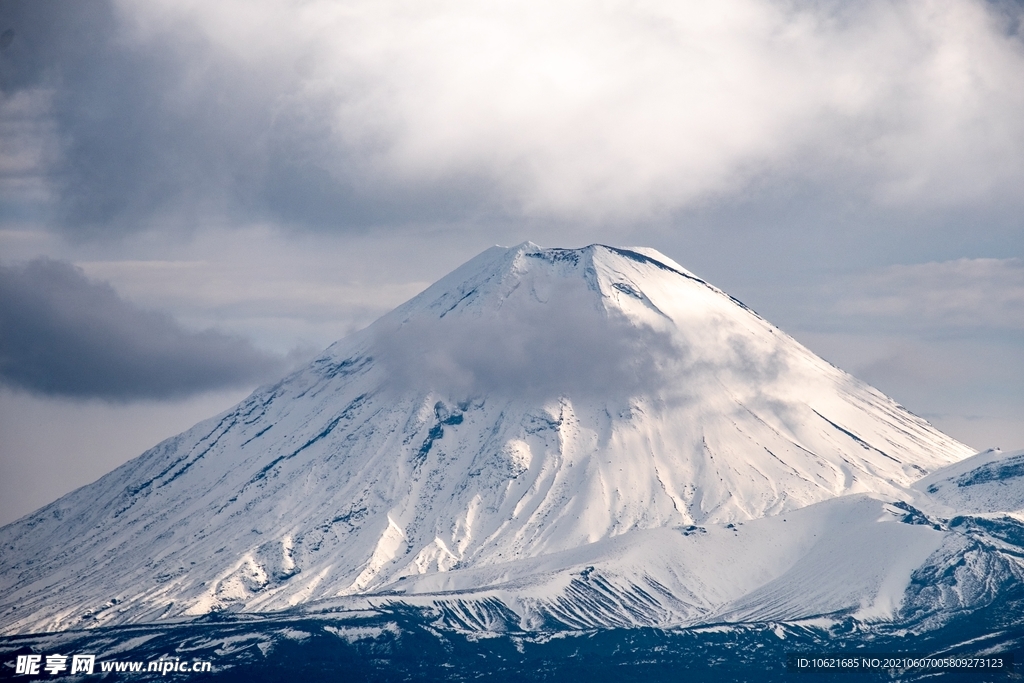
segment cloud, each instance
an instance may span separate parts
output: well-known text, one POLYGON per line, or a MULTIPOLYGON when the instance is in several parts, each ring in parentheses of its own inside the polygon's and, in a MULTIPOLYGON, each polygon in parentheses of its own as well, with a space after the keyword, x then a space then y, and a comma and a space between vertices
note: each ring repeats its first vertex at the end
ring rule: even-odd
POLYGON ((95 397, 116 401, 137 399, 178 397, 215 389, 242 386, 267 379, 284 370, 284 360, 260 352, 244 340, 211 331, 193 332, 182 329, 171 317, 140 309, 121 299, 109 285, 88 280, 78 269, 65 262, 39 259, 22 266, 0 267, 0 383, 42 395, 84 398, 95 397))
POLYGON ((156 225, 269 218, 283 225, 352 229, 409 223, 535 218, 576 223, 643 220, 742 195, 753 187, 819 184, 884 205, 928 207, 1000 201, 1017 205, 1024 178, 1024 54, 1020 4, 961 0, 873 0, 857 3, 726 0, 713 4, 664 0, 472 3, 465 0, 409 4, 386 0, 221 2, 50 3, 13 2, 11 43, 3 52, 6 97, 31 90, 46 113, 13 149, 61 150, 58 161, 37 153, 66 228, 121 232, 156 225))
POLYGON ((682 363, 688 355, 674 344, 669 333, 630 322, 622 314, 597 307, 593 292, 588 292, 581 281, 567 280, 553 284, 543 305, 524 296, 504 299, 499 309, 464 313, 438 318, 417 316, 399 325, 377 324, 375 339, 375 358, 383 363, 393 387, 401 390, 438 391, 456 398, 494 395, 546 399, 560 396, 589 397, 629 396, 639 392, 656 392, 672 375, 665 370, 671 365, 682 363))
POLYGON ((1024 331, 1024 261, 1018 258, 998 259, 989 258, 969 259, 964 258, 952 261, 907 265, 894 265, 861 277, 837 308, 844 315, 882 319, 898 319, 902 325, 981 330, 1009 330, 1024 331))

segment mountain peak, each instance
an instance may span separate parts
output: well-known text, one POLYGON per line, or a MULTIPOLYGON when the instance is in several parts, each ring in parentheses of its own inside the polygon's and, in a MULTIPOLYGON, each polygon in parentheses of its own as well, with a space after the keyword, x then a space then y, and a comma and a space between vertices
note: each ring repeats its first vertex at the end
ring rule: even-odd
POLYGON ((825 362, 743 306, 655 251, 593 245, 579 249, 545 249, 528 242, 514 248, 490 248, 359 333, 336 343, 301 371, 256 392, 231 410, 163 443, 94 483, 1 530, 4 630, 68 628, 239 609, 276 609, 320 599, 390 590, 405 577, 526 562, 638 531, 756 519, 851 493, 898 495, 914 480, 971 452, 876 391, 825 362), (99 609, 116 597, 118 610, 99 609), (73 541, 77 554, 60 551, 73 541))
MULTIPOLYGON (((544 248, 528 241, 514 247, 492 247, 443 278, 386 318, 401 317, 422 308, 438 311, 441 317, 460 307, 467 307, 489 295, 501 300, 510 295, 523 283, 553 287, 560 280, 573 280, 582 278, 593 292, 604 293, 597 278, 598 273, 620 272, 620 279, 625 278, 624 271, 632 271, 633 278, 644 277, 642 265, 698 281, 699 279, 653 249, 622 249, 596 244, 574 249, 544 248), (622 268, 620 264, 630 261, 633 267, 622 268)), ((534 289, 533 293, 540 303, 546 303, 543 294, 534 289)), ((490 306, 497 301, 488 301, 490 306)))

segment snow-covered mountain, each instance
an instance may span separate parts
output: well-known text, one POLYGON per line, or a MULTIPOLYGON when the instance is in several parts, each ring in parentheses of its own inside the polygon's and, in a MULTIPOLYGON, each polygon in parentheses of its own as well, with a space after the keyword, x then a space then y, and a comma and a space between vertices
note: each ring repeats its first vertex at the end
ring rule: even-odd
POLYGON ((0 632, 17 633, 147 621, 227 610, 261 611, 402 601, 438 605, 476 628, 514 619, 522 625, 669 625, 719 619, 780 618, 850 609, 867 616, 893 612, 916 567, 941 548, 948 531, 931 524, 903 524, 908 511, 891 503, 934 495, 911 484, 972 452, 878 392, 824 361, 738 302, 652 249, 545 249, 529 244, 486 251, 362 331, 336 343, 301 371, 257 391, 231 410, 166 441, 90 485, 0 530, 0 632))

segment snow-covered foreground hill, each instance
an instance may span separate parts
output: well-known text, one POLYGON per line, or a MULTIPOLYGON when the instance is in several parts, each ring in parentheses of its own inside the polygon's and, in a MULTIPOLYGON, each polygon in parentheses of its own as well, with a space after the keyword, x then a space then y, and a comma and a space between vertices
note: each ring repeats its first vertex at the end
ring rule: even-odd
MULTIPOLYGON (((124 675, 126 680, 167 680, 159 667, 164 662, 213 665, 203 679, 230 682, 334 678, 374 681, 490 680, 497 681, 707 681, 792 681, 798 661, 876 662, 853 677, 868 681, 1014 681, 1024 638, 1023 525, 1014 514, 996 513, 992 504, 976 515, 935 518, 905 502, 883 503, 855 494, 777 517, 735 525, 737 537, 728 542, 722 534, 731 527, 630 532, 613 543, 599 542, 580 554, 564 553, 485 575, 501 583, 482 587, 458 570, 409 580, 408 589, 428 592, 341 598, 265 614, 237 613, 0 638, 0 661, 11 675, 19 655, 93 654, 99 671, 135 663, 141 672, 124 675), (653 622, 684 602, 657 590, 622 589, 622 580, 672 577, 673 558, 692 589, 719 588, 707 593, 725 605, 698 618, 697 624, 664 628, 635 627, 644 617, 653 622), (752 544, 748 568, 727 561, 736 544, 752 544), (743 593, 759 567, 775 577, 729 602, 728 596, 743 593), (548 599, 557 592, 560 573, 574 585, 557 604, 548 599), (694 558, 695 547, 707 554, 707 563, 694 558), (836 611, 809 616, 816 607, 836 611), (780 533, 790 523, 799 532, 780 533)), ((932 474, 924 489, 956 486, 961 494, 994 501, 991 491, 995 485, 1015 499, 1024 487, 1024 476, 1005 469, 997 482, 989 477, 994 468, 1012 467, 1024 454, 987 452, 932 474)), ((815 680, 847 680, 848 670, 809 676, 815 680)), ((946 505, 945 501, 921 495, 914 502, 926 507, 946 505)))
POLYGON ((402 603, 442 609, 449 624, 464 628, 500 630, 551 630, 710 624, 726 621, 793 621, 831 614, 869 618, 892 615, 909 583, 912 572, 943 544, 943 533, 927 525, 900 524, 907 511, 861 494, 854 494, 776 516, 746 522, 633 531, 573 550, 474 569, 422 575, 404 580, 385 595, 361 602, 344 599, 311 604, 306 610, 354 606, 376 607, 388 604, 397 597, 402 603))
POLYGON ((852 619, 863 624, 901 625, 913 629, 937 628, 957 617, 1007 602, 1006 625, 1024 626, 1024 618, 1008 599, 1024 594, 1024 471, 1016 465, 1024 459, 1024 452, 987 451, 933 473, 895 500, 867 494, 850 494, 778 515, 743 522, 634 531, 568 551, 477 568, 407 577, 375 594, 311 602, 293 612, 306 614, 412 606, 436 611, 438 622, 453 628, 486 631, 537 631, 764 623, 808 623, 825 626, 852 619), (972 509, 958 515, 949 504, 950 489, 975 502, 972 509))
POLYGON ((23 633, 197 617, 213 612, 377 608, 398 603, 438 609, 450 625, 480 629, 533 629, 692 624, 852 615, 864 620, 892 618, 928 562, 966 552, 954 519, 958 504, 1001 513, 1006 492, 988 484, 1018 471, 989 454, 972 495, 961 485, 963 461, 971 452, 873 389, 823 361, 748 309, 655 251, 594 246, 572 251, 524 246, 489 249, 370 327, 335 344, 305 368, 66 497, 0 530, 0 632, 23 633))

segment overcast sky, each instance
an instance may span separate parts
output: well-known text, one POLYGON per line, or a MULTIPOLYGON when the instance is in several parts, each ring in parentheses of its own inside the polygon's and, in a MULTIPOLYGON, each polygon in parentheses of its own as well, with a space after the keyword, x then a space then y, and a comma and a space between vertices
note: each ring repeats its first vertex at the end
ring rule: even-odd
POLYGON ((815 351, 975 448, 1024 448, 1024 89, 1024 3, 998 0, 777 0, 551 2, 200 0, 4 0, 0 10, 0 523, 8 522, 105 473, 153 444, 225 408, 334 340, 365 325, 488 246, 532 240, 544 246, 631 245, 654 247, 743 301, 815 351))

